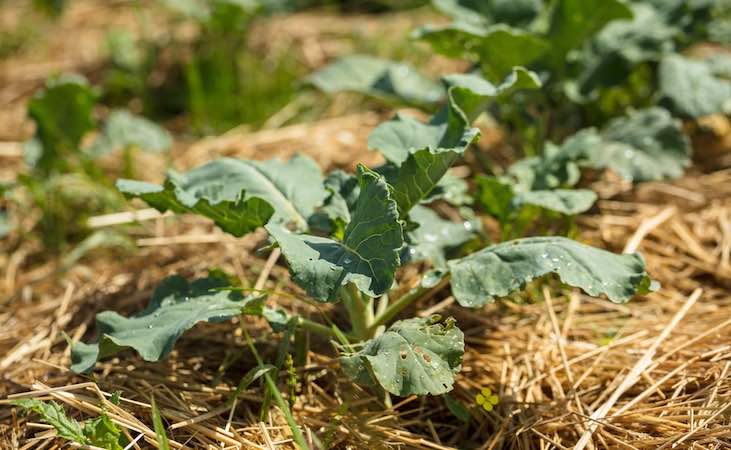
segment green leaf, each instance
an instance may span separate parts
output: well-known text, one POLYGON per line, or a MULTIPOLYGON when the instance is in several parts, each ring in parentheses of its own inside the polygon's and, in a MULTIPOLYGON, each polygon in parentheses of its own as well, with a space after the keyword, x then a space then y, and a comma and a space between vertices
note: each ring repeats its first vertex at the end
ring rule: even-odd
POLYGON ((471 421, 471 416, 469 410, 461 403, 450 394, 445 394, 443 397, 445 401, 446 406, 454 416, 463 422, 468 423, 471 421))
POLYGON ((486 213, 496 218, 501 222, 506 222, 513 210, 513 201, 515 194, 512 184, 506 180, 496 177, 490 177, 481 175, 476 178, 477 192, 476 197, 479 204, 486 213))
POLYGON ((84 435, 88 438, 90 444, 96 447, 103 448, 109 450, 124 450, 122 443, 127 441, 121 431, 106 414, 102 413, 99 417, 86 421, 83 428, 84 435))
POLYGON ((160 450, 170 450, 169 442, 159 409, 158 408, 154 396, 153 396, 151 400, 151 405, 153 426, 160 450))
POLYGON ((705 62, 692 60, 679 55, 668 55, 661 61, 659 69, 659 89, 661 97, 661 102, 668 106, 673 112, 684 117, 696 118, 716 113, 731 113, 731 80, 714 74, 712 66, 705 62))
POLYGON ((307 156, 297 155, 287 162, 277 160, 261 161, 249 161, 224 158, 212 162, 183 174, 170 173, 163 186, 131 180, 118 180, 117 187, 128 197, 138 197, 162 212, 169 210, 177 213, 192 212, 212 219, 220 228, 236 236, 241 236, 271 221, 278 224, 293 224, 300 230, 307 229, 307 219, 324 200, 327 193, 322 184, 322 175, 316 163, 307 156))
POLYGON ((1 239, 8 235, 13 229, 13 225, 10 220, 9 214, 5 211, 0 210, 0 239, 1 239))
POLYGON ((585 147, 580 165, 598 169, 609 168, 628 180, 638 182, 682 177, 684 168, 690 166, 690 143, 682 128, 682 124, 662 108, 654 107, 647 109, 631 112, 626 116, 612 120, 601 133, 602 145, 585 147))
POLYGON ((380 125, 372 132, 368 139, 369 148, 380 151, 390 163, 399 166, 413 153, 426 149, 436 153, 447 151, 461 153, 479 136, 479 130, 470 127, 471 122, 485 109, 489 102, 502 99, 519 90, 537 89, 542 85, 535 74, 522 68, 515 68, 500 85, 496 86, 477 75, 450 75, 443 78, 449 89, 449 104, 443 108, 425 124, 415 119, 397 114, 396 118, 380 125))
POLYGON ((502 222, 510 221, 511 216, 525 206, 532 206, 567 215, 575 215, 590 209, 597 197, 593 191, 581 189, 521 190, 521 185, 515 186, 504 178, 480 176, 476 180, 478 189, 477 194, 478 201, 485 211, 502 222))
POLYGON ((674 40, 680 31, 677 27, 668 25, 660 14, 650 5, 643 3, 633 3, 631 6, 634 17, 630 20, 623 19, 612 21, 583 50, 581 59, 583 68, 578 81, 582 94, 586 96, 599 87, 615 86, 624 82, 635 65, 649 61, 659 61, 664 54, 675 50, 674 40))
POLYGON ((96 318, 99 338, 95 344, 75 343, 72 347, 72 370, 77 373, 89 372, 97 360, 111 356, 126 348, 133 348, 145 361, 157 361, 167 356, 182 333, 201 321, 220 322, 241 314, 261 314, 262 308, 261 297, 244 299, 240 293, 224 290, 227 286, 226 282, 217 278, 206 278, 197 280, 189 284, 185 279, 179 276, 172 276, 162 281, 155 291, 147 307, 137 315, 127 318, 111 311, 101 312, 96 318))
POLYGON ((44 173, 48 173, 54 170, 62 170, 68 166, 67 157, 79 151, 81 141, 84 135, 95 128, 93 109, 98 98, 97 94, 89 85, 85 78, 77 75, 64 75, 48 80, 44 89, 35 94, 28 104, 28 114, 37 126, 33 141, 26 151, 26 161, 32 167, 44 173))
POLYGON ((449 261, 452 291, 459 304, 466 307, 480 307, 519 289, 532 280, 554 272, 565 284, 580 288, 592 296, 605 295, 614 302, 626 302, 634 295, 648 293, 651 282, 645 270, 644 260, 637 254, 618 255, 562 237, 530 237, 497 244, 460 259, 449 261))
POLYGON ((111 113, 105 127, 103 134, 96 139, 90 150, 96 156, 104 155, 118 149, 134 148, 153 153, 160 153, 169 149, 172 144, 171 136, 165 129, 142 117, 136 116, 124 110, 116 110, 111 113))
POLYGON ((309 76, 308 81, 324 92, 329 93, 344 91, 352 91, 382 98, 399 100, 418 105, 436 103, 445 96, 445 89, 437 82, 431 80, 422 75, 409 65, 362 55, 347 55, 309 76))
POLYGON ((42 420, 52 426, 56 431, 59 437, 84 445, 87 445, 91 443, 85 434, 81 424, 74 419, 67 416, 62 406, 53 401, 46 402, 35 399, 20 399, 16 400, 11 400, 11 404, 16 405, 28 410, 32 411, 40 416, 42 420))
POLYGON ((417 205, 409 212, 409 220, 419 226, 408 233, 410 243, 407 249, 409 262, 424 261, 429 261, 433 267, 446 267, 446 254, 448 250, 459 246, 467 242, 474 237, 475 225, 468 221, 458 223, 443 219, 431 209, 417 205))
POLYGON ((266 228, 279 245, 287 261, 294 280, 311 296, 319 301, 336 301, 339 287, 351 282, 361 291, 372 297, 380 295, 392 287, 395 270, 400 264, 399 251, 403 244, 403 234, 396 204, 391 197, 389 187, 384 178, 362 166, 358 166, 360 194, 345 230, 342 242, 322 237, 294 234, 275 224, 269 224, 266 228))
POLYGON ((416 318, 395 322, 385 333, 366 342, 364 347, 356 353, 341 357, 341 364, 345 372, 357 383, 371 385, 375 382, 388 392, 399 396, 432 394, 439 395, 451 390, 454 382, 454 375, 460 370, 464 347, 464 334, 449 319, 443 323, 439 323, 430 318, 416 318))
POLYGON ((450 57, 465 59, 475 62, 479 62, 486 76, 491 80, 500 80, 509 74, 513 67, 529 65, 537 60, 549 50, 549 45, 544 39, 533 33, 501 24, 486 27, 466 22, 455 22, 448 25, 429 25, 418 29, 412 34, 415 38, 423 40, 429 43, 435 51, 450 57))
POLYGON ((590 209, 596 201, 597 197, 596 193, 590 190, 582 189, 558 189, 554 190, 540 190, 518 193, 513 200, 513 204, 515 208, 520 208, 527 205, 534 206, 567 215, 575 215, 586 211, 590 209))
POLYGON ((468 22, 480 24, 495 23, 506 23, 512 25, 526 25, 536 18, 543 8, 541 0, 433 0, 432 3, 436 9, 457 21, 468 22))
POLYGON ((588 39, 598 32, 611 21, 618 19, 633 19, 632 11, 627 4, 619 0, 557 0, 553 5, 547 37, 551 44, 550 51, 553 62, 562 65, 568 52, 578 47, 588 39))

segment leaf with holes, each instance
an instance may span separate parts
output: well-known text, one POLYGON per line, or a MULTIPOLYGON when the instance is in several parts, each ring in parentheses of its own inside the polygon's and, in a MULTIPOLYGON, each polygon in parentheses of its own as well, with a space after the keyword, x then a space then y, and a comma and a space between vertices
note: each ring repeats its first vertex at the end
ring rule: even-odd
POLYGON ((341 364, 345 372, 357 383, 369 385, 376 383, 390 393, 401 396, 414 395, 438 395, 451 391, 454 381, 454 375, 460 370, 464 348, 464 335, 454 324, 453 319, 448 319, 443 322, 429 318, 415 318, 396 322, 383 334, 368 341, 359 352, 341 357, 341 364))

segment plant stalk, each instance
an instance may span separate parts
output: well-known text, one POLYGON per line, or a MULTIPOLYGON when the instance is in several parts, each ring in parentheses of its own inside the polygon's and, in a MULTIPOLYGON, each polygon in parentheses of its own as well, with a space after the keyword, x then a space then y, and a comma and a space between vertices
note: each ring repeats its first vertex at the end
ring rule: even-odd
POLYGON ((373 335, 370 332, 370 326, 374 320, 373 305, 373 299, 367 296, 363 296, 354 284, 350 283, 341 289, 341 294, 343 302, 349 317, 352 329, 352 335, 357 340, 367 340, 373 335))
POLYGON ((432 287, 426 287, 420 286, 411 290, 392 303, 380 314, 373 320, 369 326, 368 333, 374 333, 379 326, 384 325, 395 317, 404 309, 416 300, 421 298, 424 296, 428 296, 442 289, 449 282, 449 276, 447 275, 434 286, 432 287))

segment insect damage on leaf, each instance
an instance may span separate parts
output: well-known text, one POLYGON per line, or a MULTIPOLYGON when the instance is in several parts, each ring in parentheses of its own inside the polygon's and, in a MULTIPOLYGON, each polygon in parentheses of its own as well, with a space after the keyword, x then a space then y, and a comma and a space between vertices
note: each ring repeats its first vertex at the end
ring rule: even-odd
POLYGON ((464 346, 464 334, 449 320, 435 322, 429 318, 415 318, 396 322, 383 334, 365 343, 364 347, 356 353, 341 357, 341 364, 346 373, 358 383, 369 384, 376 383, 390 393, 401 396, 430 394, 437 395, 450 391, 454 382, 454 375, 460 370, 464 346))

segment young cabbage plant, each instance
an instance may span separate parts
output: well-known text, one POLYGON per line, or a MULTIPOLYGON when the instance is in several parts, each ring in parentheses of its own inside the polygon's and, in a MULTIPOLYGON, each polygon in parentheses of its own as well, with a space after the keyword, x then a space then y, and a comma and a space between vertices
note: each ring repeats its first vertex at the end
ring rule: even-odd
MULTIPOLYGON (((651 284, 640 255, 617 255, 558 236, 518 239, 491 246, 455 259, 444 250, 471 237, 463 223, 461 236, 435 232, 434 213, 422 204, 450 190, 442 179, 480 133, 470 125, 486 101, 519 88, 538 87, 530 73, 519 69, 498 87, 476 77, 460 76, 449 78, 448 101, 426 124, 401 116, 376 128, 370 144, 383 152, 389 162, 374 171, 360 164, 352 175, 337 170, 325 178, 311 158, 299 155, 286 162, 275 160, 259 162, 228 159, 217 160, 184 174, 172 173, 162 185, 122 180, 117 185, 128 197, 139 197, 158 210, 201 214, 236 237, 264 226, 273 244, 279 247, 293 279, 313 301, 342 304, 349 320, 347 335, 351 345, 344 349, 341 361, 344 371, 357 383, 374 386, 395 395, 440 395, 451 390, 464 353, 464 337, 453 318, 433 317, 396 320, 403 311, 430 290, 449 286, 459 305, 475 308, 515 292, 533 279, 554 273, 566 284, 620 303, 649 290, 651 284), (406 294, 395 296, 396 270, 411 259, 429 260, 436 269, 425 274, 420 284, 406 294)), ((338 333, 326 325, 263 307, 261 297, 245 297, 209 279, 189 284, 180 278, 163 281, 145 311, 129 319, 107 311, 97 317, 99 337, 95 344, 73 344, 74 371, 90 371, 96 361, 129 347, 136 350, 145 360, 156 361, 167 354, 183 331, 201 320, 221 320, 240 314, 262 314, 276 326, 286 322, 332 338, 338 333)))
POLYGON ((25 158, 29 171, 18 176, 17 184, 25 188, 25 192, 42 213, 38 226, 48 248, 60 249, 69 241, 84 239, 88 233, 84 222, 88 216, 118 209, 123 205, 123 199, 113 187, 112 183, 96 163, 98 158, 114 150, 122 150, 125 172, 133 172, 133 151, 137 149, 159 153, 167 150, 172 143, 168 132, 144 118, 135 116, 126 111, 113 111, 89 147, 84 144, 84 138, 97 129, 97 121, 93 111, 99 96, 82 76, 68 74, 49 79, 45 87, 35 94, 29 103, 28 114, 35 123, 35 134, 25 145, 25 158))

